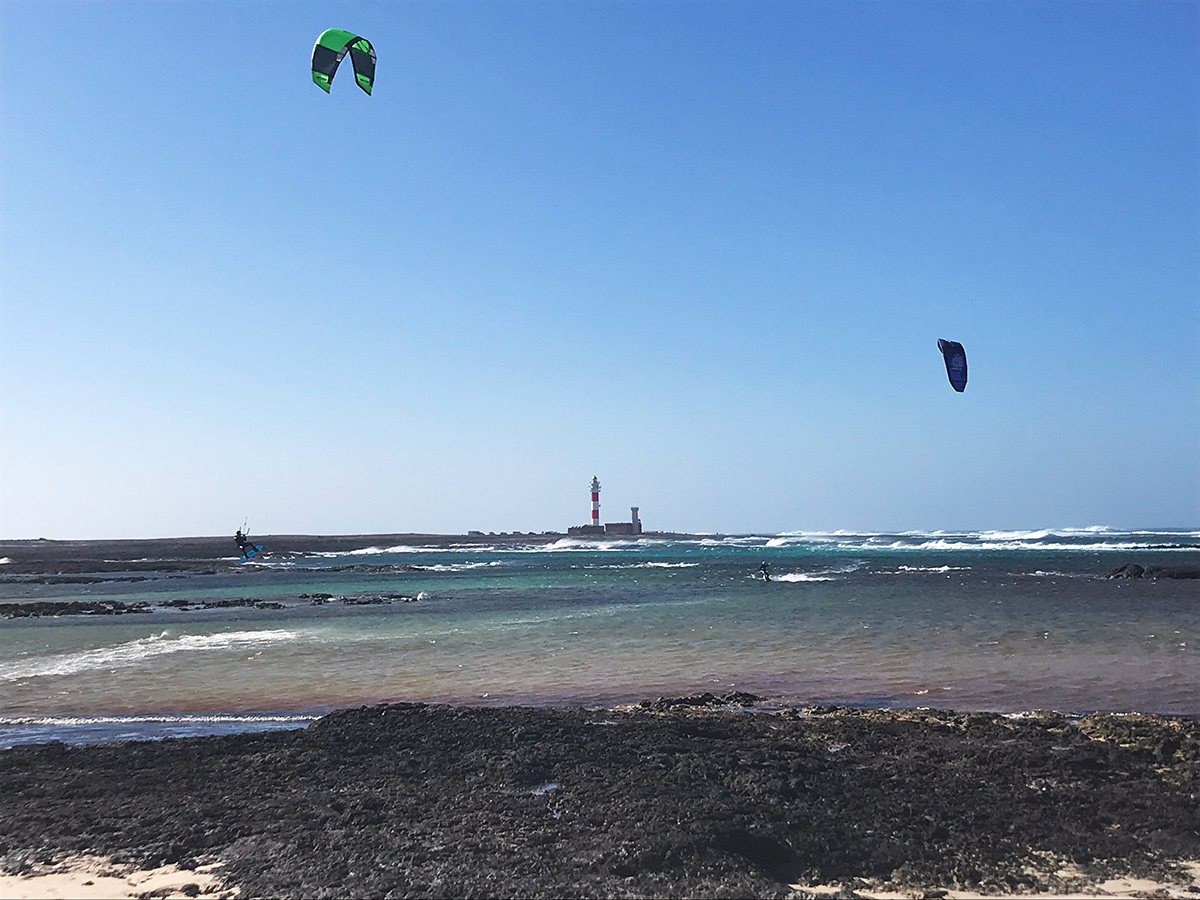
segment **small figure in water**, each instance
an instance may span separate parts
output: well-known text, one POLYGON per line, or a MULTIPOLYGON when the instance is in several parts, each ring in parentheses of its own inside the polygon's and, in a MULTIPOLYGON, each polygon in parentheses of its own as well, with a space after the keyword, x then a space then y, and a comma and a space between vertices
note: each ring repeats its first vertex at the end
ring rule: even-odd
POLYGON ((767 561, 763 561, 760 566, 760 572, 765 582, 770 582, 771 580, 767 561))
POLYGON ((247 535, 240 529, 238 529, 235 536, 235 541, 244 558, 248 558, 249 550, 254 547, 250 542, 247 535))

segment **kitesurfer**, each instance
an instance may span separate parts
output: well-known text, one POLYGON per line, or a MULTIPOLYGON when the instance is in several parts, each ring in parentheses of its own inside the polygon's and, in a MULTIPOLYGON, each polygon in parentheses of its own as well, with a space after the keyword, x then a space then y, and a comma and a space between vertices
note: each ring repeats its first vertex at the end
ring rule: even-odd
POLYGON ((253 546, 250 542, 247 535, 240 529, 238 529, 235 536, 235 542, 242 554, 244 558, 248 557, 248 549, 253 546))
POLYGON ((770 582, 771 580, 768 564, 764 559, 760 566, 760 572, 765 582, 770 582))

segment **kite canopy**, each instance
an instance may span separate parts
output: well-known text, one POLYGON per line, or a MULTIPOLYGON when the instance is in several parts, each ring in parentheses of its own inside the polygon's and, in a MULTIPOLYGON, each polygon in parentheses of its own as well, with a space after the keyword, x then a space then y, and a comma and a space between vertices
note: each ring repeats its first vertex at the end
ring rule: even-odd
POLYGON ((351 56, 356 82, 363 91, 370 96, 372 90, 376 64, 376 57, 372 46, 368 40, 342 29, 328 29, 320 35, 313 49, 312 60, 312 77, 314 82, 328 94, 339 64, 349 50, 351 56))
POLYGON ((967 382, 967 365, 965 351, 961 343, 947 340, 939 339, 936 344, 943 355, 949 380, 955 391, 964 392, 967 382))

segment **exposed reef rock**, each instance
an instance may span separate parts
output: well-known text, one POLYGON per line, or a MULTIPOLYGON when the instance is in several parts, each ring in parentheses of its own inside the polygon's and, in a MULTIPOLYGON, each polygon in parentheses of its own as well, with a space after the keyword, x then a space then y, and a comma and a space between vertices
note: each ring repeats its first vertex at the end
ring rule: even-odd
POLYGON ((70 601, 39 601, 0 603, 0 619, 16 618, 86 615, 118 615, 155 612, 162 610, 189 612, 204 610, 251 608, 259 610, 287 610, 302 600, 314 605, 336 602, 349 606, 418 602, 419 597, 409 594, 387 592, 381 593, 372 592, 354 595, 312 594, 284 595, 281 599, 288 602, 241 597, 218 599, 198 599, 176 598, 153 604, 145 600, 128 603, 116 600, 70 601))
POLYGON ((764 699, 751 693, 735 691, 716 696, 710 692, 683 697, 671 698, 660 697, 653 701, 647 700, 638 703, 639 708, 661 711, 695 708, 750 707, 764 699))
POLYGON ((14 869, 24 859, 91 853, 145 866, 224 860, 223 877, 246 897, 796 897, 792 884, 841 884, 844 897, 872 887, 929 896, 954 888, 996 894, 1079 891, 1113 875, 1134 875, 1189 886, 1181 861, 1200 859, 1200 722, 1144 715, 1095 715, 1076 720, 1047 712, 1023 716, 814 707, 771 714, 711 708, 728 696, 658 700, 648 709, 457 708, 439 705, 395 704, 335 712, 301 731, 77 747, 54 743, 0 751, 0 867, 14 869))
POLYGON ((1145 567, 1134 563, 1127 563, 1112 570, 1105 574, 1104 578, 1153 579, 1200 579, 1200 565, 1154 566, 1145 567))
POLYGON ((148 613, 152 611, 149 603, 145 601, 130 603, 114 600, 98 600, 94 601, 40 601, 5 603, 0 604, 0 618, 16 618, 73 615, 115 615, 148 613))

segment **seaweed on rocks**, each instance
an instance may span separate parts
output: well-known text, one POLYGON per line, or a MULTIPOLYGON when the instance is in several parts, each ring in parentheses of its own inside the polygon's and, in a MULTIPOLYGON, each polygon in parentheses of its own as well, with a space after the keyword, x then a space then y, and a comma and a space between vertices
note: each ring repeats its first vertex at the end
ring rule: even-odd
POLYGON ((40 601, 16 602, 0 604, 0 618, 16 618, 73 615, 118 615, 147 613, 151 612, 150 604, 146 601, 137 601, 130 603, 114 600, 100 600, 88 601, 74 600, 72 601, 40 601))
POLYGON ((691 708, 749 707, 764 699, 759 696, 745 692, 734 691, 719 695, 715 695, 710 692, 682 697, 670 698, 660 697, 653 701, 647 700, 638 703, 639 708, 660 711, 666 711, 691 708))
POLYGON ((390 604, 397 601, 402 602, 417 602, 418 597, 410 594, 394 593, 366 593, 352 596, 348 595, 336 595, 328 593, 299 594, 301 599, 308 599, 312 605, 321 605, 335 601, 347 605, 377 605, 390 604))
POLYGON ((403 702, 339 711, 302 730, 82 747, 54 744, 18 747, 0 754, 0 859, 90 851, 144 864, 223 859, 225 878, 250 896, 785 896, 798 881, 930 890, 962 888, 1005 893, 1061 888, 1068 863, 1092 878, 1117 873, 1178 879, 1177 860, 1200 858, 1200 723, 1182 718, 1098 716, 1075 720, 1048 713, 1015 718, 998 715, 821 707, 753 715, 713 706, 714 698, 647 708, 605 710, 456 707, 403 702))

